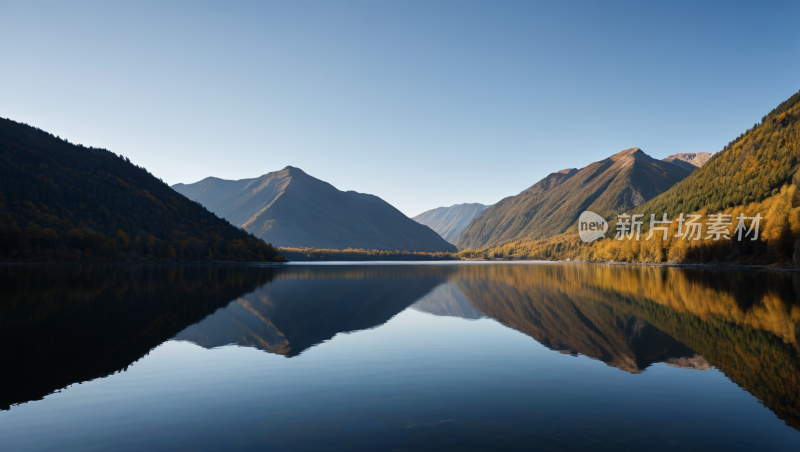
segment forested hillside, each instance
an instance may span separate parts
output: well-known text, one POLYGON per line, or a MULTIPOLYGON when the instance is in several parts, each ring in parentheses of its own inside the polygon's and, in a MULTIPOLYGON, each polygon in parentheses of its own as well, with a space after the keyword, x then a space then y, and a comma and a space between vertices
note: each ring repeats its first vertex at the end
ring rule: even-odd
POLYGON ((197 203, 176 192, 162 181, 123 157, 106 150, 75 145, 36 128, 0 117, 0 260, 101 262, 120 261, 187 261, 210 260, 259 261, 283 260, 272 246, 219 218, 197 203))
POLYGON ((705 207, 711 212, 717 212, 730 207, 746 205, 752 202, 759 202, 771 196, 782 186, 790 182, 797 168, 799 150, 798 145, 799 137, 798 118, 800 114, 800 92, 781 104, 751 128, 729 143, 717 154, 689 177, 678 183, 671 189, 636 209, 636 213, 661 213, 666 212, 670 215, 693 212, 705 207))

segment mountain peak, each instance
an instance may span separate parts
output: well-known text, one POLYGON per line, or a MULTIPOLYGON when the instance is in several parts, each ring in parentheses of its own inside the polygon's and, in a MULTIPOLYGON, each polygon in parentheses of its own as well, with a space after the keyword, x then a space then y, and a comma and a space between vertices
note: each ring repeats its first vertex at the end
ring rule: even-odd
POLYGON ((281 171, 285 171, 291 174, 303 174, 303 175, 307 174, 302 169, 288 165, 281 171))
POLYGON ((649 157, 646 153, 644 153, 641 149, 637 147, 633 147, 622 151, 618 153, 611 156, 610 159, 614 161, 618 161, 631 158, 635 159, 649 157))

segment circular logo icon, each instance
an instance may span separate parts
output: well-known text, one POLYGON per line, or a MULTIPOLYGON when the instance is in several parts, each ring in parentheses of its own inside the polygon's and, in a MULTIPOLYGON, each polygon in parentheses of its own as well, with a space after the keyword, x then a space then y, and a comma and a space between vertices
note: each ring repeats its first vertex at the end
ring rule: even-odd
POLYGON ((604 236, 608 229, 608 224, 602 217, 597 214, 590 211, 584 211, 580 216, 578 222, 579 235, 582 241, 587 242, 591 242, 604 236))

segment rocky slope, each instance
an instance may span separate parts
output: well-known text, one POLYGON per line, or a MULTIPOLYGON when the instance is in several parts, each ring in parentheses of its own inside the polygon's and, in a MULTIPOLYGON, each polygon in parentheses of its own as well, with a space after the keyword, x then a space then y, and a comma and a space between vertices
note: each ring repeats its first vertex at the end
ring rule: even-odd
POLYGON ((619 212, 628 210, 640 205, 687 177, 690 172, 672 163, 654 159, 638 148, 630 148, 579 170, 571 169, 553 173, 518 195, 506 198, 486 210, 470 224, 456 243, 459 249, 473 249, 522 238, 543 239, 562 233, 575 223, 582 211, 589 210, 607 219, 619 212))

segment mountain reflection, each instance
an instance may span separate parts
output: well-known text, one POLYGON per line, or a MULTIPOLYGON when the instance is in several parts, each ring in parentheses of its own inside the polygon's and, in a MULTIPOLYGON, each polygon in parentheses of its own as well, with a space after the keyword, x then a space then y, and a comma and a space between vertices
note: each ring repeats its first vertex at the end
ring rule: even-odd
POLYGON ((464 295, 454 284, 444 283, 413 304, 411 307, 416 310, 439 316, 447 316, 468 319, 477 319, 487 317, 483 313, 474 307, 464 295))
POLYGON ((208 348, 230 344, 252 346, 266 351, 291 357, 299 354, 313 345, 332 338, 338 333, 372 328, 381 325, 422 297, 443 281, 444 272, 420 266, 355 267, 333 266, 314 267, 287 267, 277 273, 271 283, 238 299, 227 307, 176 335, 175 339, 191 341, 208 348))
POLYGON ((569 264, 549 265, 498 265, 464 266, 450 278, 476 309, 556 350, 587 355, 629 372, 638 373, 654 362, 693 369, 718 368, 735 383, 751 393, 789 425, 800 430, 800 359, 797 339, 800 317, 800 276, 766 272, 569 264))
POLYGON ((340 333, 378 327, 408 307, 435 315, 477 319, 489 317, 561 353, 585 355, 632 374, 641 373, 656 362, 688 369, 717 369, 752 394, 788 424, 800 429, 800 361, 797 338, 800 319, 800 276, 765 272, 569 264, 511 265, 468 265, 226 266, 102 266, 0 267, 0 332, 7 382, 0 396, 0 408, 37 399, 63 387, 121 371, 171 337, 207 347, 236 344, 291 357, 340 333))

